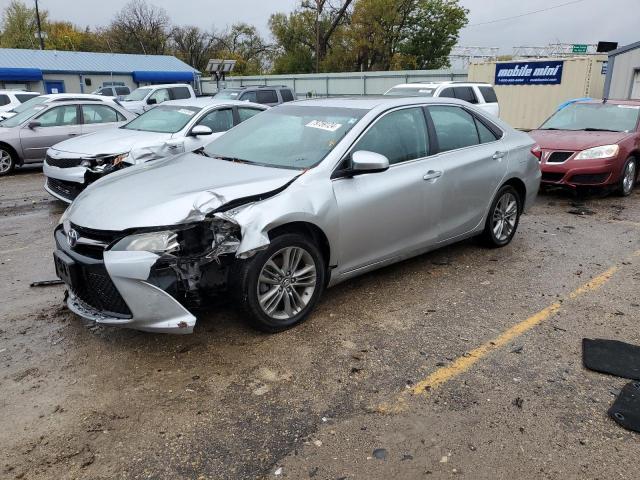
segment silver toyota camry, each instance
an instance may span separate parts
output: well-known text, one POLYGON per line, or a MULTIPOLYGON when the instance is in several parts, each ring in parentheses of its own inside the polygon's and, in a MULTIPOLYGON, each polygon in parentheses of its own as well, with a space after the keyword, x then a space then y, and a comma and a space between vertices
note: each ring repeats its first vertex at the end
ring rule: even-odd
POLYGON ((55 264, 58 275, 68 285, 68 307, 78 315, 100 323, 158 332, 191 333, 196 321, 195 313, 217 296, 233 297, 254 326, 268 332, 278 332, 301 322, 313 310, 325 288, 374 269, 477 235, 488 247, 504 247, 514 238, 521 213, 535 201, 541 174, 530 137, 466 103, 453 99, 405 98, 302 100, 279 106, 247 120, 201 150, 119 171, 102 179, 87 188, 67 210, 55 232, 55 264))

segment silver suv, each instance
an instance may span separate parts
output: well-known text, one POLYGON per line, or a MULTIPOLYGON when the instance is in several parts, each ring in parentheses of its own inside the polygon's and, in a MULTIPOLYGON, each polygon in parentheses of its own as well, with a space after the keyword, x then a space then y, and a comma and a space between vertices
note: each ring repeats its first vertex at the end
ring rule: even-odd
POLYGON ((236 100, 252 102, 270 106, 274 106, 295 100, 296 96, 292 89, 284 85, 278 86, 271 85, 267 86, 259 85, 249 85, 240 87, 223 89, 214 96, 218 100, 236 100))

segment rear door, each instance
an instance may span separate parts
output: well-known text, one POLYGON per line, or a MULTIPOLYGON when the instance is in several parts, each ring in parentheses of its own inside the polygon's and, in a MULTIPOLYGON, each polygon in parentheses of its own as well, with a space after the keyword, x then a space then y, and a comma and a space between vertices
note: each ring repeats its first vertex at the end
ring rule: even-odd
POLYGON ((83 123, 82 130, 82 134, 92 133, 107 128, 114 128, 124 123, 126 119, 123 115, 111 107, 100 103, 94 104, 85 104, 81 105, 82 119, 83 123))
POLYGON ((80 113, 78 105, 73 104, 71 105, 62 105, 49 108, 37 116, 33 118, 22 127, 20 131, 20 137, 26 162, 30 162, 43 161, 48 148, 62 141, 82 134, 82 126, 80 122, 80 113), (34 121, 40 122, 40 126, 33 128, 29 128, 28 124, 34 121))
POLYGON ((449 105, 431 105, 425 109, 435 137, 437 155, 431 158, 430 168, 438 177, 441 206, 438 223, 438 236, 440 243, 470 232, 480 224, 491 201, 507 170, 507 154, 504 150, 501 132, 496 126, 459 106, 449 105))

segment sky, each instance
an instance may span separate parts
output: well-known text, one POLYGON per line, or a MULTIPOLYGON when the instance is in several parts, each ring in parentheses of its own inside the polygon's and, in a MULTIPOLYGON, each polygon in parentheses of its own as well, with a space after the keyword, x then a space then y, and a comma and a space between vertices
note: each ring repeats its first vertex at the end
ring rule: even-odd
MULTIPOLYGON (((469 11, 469 24, 461 33, 459 44, 465 46, 499 47, 502 53, 510 54, 515 46, 543 46, 553 43, 596 43, 600 40, 616 41, 623 45, 640 40, 638 29, 640 0, 460 0, 469 11), (543 9, 549 10, 508 20, 486 23, 543 9), (549 8, 568 3, 558 8, 549 8)), ((244 22, 256 25, 263 34, 268 35, 268 17, 275 12, 288 12, 294 9, 300 0, 148 0, 152 4, 165 8, 174 24, 193 24, 208 30, 213 28, 220 30, 236 22, 244 22)), ((48 10, 52 18, 58 20, 68 20, 80 26, 93 26, 107 24, 116 12, 126 4, 128 0, 39 0, 41 7, 48 10)), ((0 0, 0 5, 10 0, 0 0)))

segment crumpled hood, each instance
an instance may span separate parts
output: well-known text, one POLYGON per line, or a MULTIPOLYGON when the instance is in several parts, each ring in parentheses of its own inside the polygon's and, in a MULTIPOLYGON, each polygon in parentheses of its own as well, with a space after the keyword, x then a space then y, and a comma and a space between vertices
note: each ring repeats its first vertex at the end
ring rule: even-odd
POLYGON ((115 155, 128 152, 135 149, 147 147, 161 143, 171 138, 172 134, 132 130, 119 128, 112 128, 63 141, 55 145, 54 150, 81 155, 84 157, 91 157, 99 155, 115 155))
POLYGON ((203 220, 206 214, 233 200, 263 194, 284 186, 302 173, 298 170, 272 168, 225 161, 191 153, 187 153, 144 164, 140 164, 109 175, 89 186, 70 206, 67 218, 73 223, 84 227, 101 230, 121 231, 132 228, 165 226, 203 220))
POLYGON ((587 131, 539 130, 534 130, 529 133, 537 143, 543 150, 556 150, 579 151, 598 146, 613 144, 618 143, 630 134, 625 132, 609 132, 587 131))

